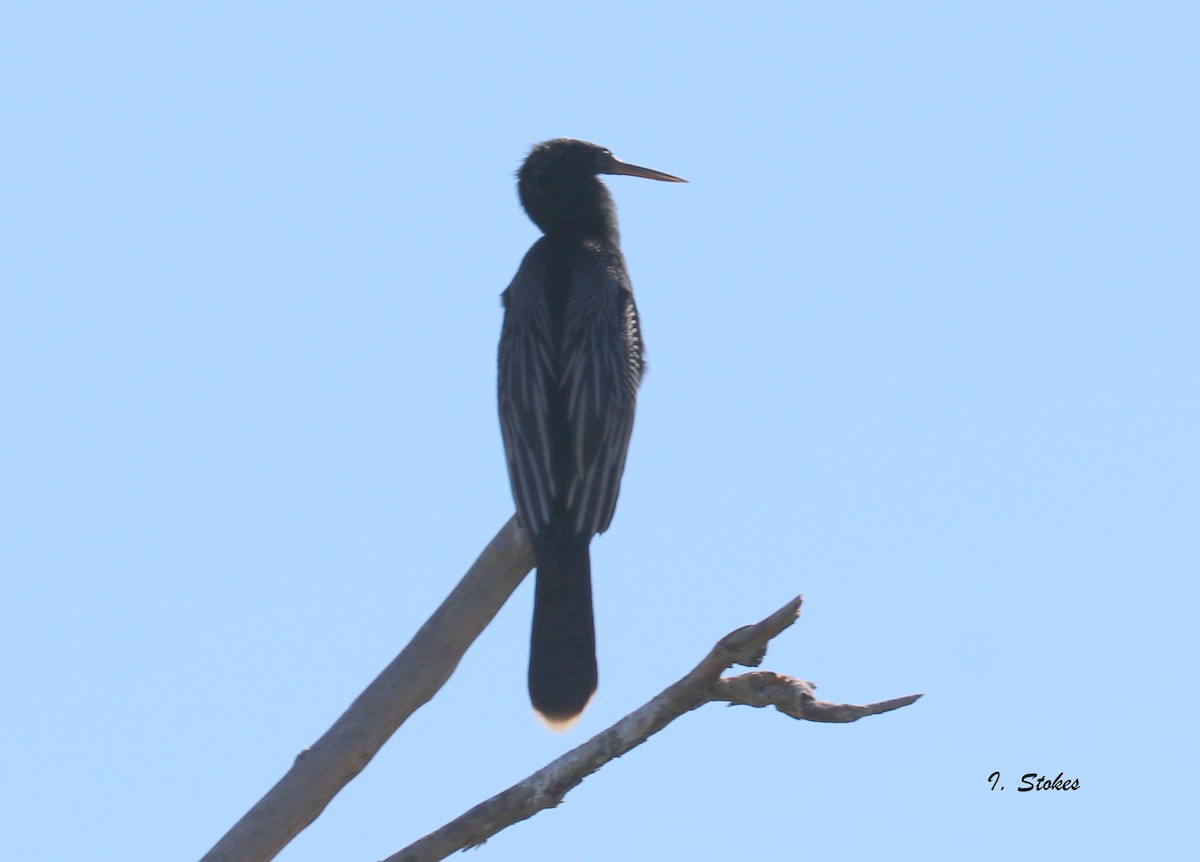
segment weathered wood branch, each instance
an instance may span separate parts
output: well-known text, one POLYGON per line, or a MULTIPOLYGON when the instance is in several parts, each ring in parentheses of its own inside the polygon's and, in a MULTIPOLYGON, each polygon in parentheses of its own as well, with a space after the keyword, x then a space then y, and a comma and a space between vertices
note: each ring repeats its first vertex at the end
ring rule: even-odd
POLYGON ((368 764, 384 743, 410 715, 432 698, 453 672, 465 652, 534 565, 534 553, 514 516, 498 533, 453 591, 402 651, 316 743, 301 753, 287 773, 237 822, 203 858, 200 862, 267 862, 323 811, 332 798, 368 764))
MULTIPOLYGON (((502 528, 461 581, 410 642, 312 747, 301 752, 288 772, 221 839, 200 862, 268 862, 319 815, 337 793, 363 769, 401 724, 441 688, 476 638, 535 564, 532 548, 514 517, 502 528)), ((796 621, 802 600, 798 597, 759 623, 736 630, 722 639, 692 671, 641 708, 531 776, 389 858, 387 862, 438 860, 458 849, 478 845, 507 826, 560 803, 568 791, 607 762, 636 747, 679 716, 712 700, 759 707, 770 705, 795 718, 816 721, 848 722, 908 705, 920 694, 864 706, 816 701, 811 683, 779 674, 758 671, 726 679, 720 676, 730 665, 758 666, 769 641, 796 621)))
POLYGON ((771 672, 753 672, 730 678, 720 676, 731 665, 757 666, 764 657, 768 642, 798 619, 802 598, 798 596, 760 623, 737 630, 724 637, 692 671, 643 706, 542 769, 385 860, 389 862, 435 862, 456 851, 481 844, 506 827, 559 804, 568 792, 607 762, 630 751, 682 715, 706 703, 716 701, 760 707, 770 705, 794 718, 814 721, 845 722, 907 706, 922 696, 918 694, 865 706, 839 705, 814 700, 812 683, 771 672))
POLYGON ((773 706, 779 711, 796 719, 832 723, 849 723, 865 716, 881 714, 912 704, 923 695, 915 694, 867 705, 836 704, 816 699, 813 694, 816 685, 799 678, 767 671, 757 671, 719 680, 712 689, 710 700, 727 702, 731 705, 744 705, 756 707, 773 706))

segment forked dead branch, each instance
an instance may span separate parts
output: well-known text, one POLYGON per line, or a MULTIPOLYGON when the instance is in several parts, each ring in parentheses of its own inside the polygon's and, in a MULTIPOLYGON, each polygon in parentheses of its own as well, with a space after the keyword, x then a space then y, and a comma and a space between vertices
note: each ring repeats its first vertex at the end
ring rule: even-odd
MULTIPOLYGON (((465 652, 533 566, 533 549, 513 518, 499 532, 456 587, 405 648, 316 743, 301 753, 281 780, 203 857, 202 862, 268 862, 319 815, 334 796, 365 767, 396 729, 444 685, 465 652)), ((636 747, 679 716, 710 701, 761 707, 771 705, 793 718, 816 721, 848 722, 908 705, 920 694, 864 706, 826 703, 815 699, 810 682, 762 671, 722 679, 721 674, 732 665, 758 666, 770 640, 797 620, 802 599, 797 597, 762 621, 727 634, 692 671, 636 711, 532 775, 389 858, 388 862, 441 859, 454 851, 482 843, 507 826, 560 803, 566 793, 606 763, 636 747)))
POLYGON ((484 802, 419 841, 387 858, 384 862, 435 862, 458 850, 479 845, 508 826, 558 805, 568 792, 603 765, 635 748, 680 716, 711 701, 760 707, 770 705, 793 718, 821 722, 852 722, 864 716, 878 714, 909 705, 922 696, 918 694, 862 706, 816 701, 811 683, 793 677, 761 671, 725 678, 720 675, 731 665, 757 666, 765 656, 768 642, 798 620, 802 597, 796 597, 758 624, 740 628, 721 639, 695 669, 634 712, 534 774, 484 802))

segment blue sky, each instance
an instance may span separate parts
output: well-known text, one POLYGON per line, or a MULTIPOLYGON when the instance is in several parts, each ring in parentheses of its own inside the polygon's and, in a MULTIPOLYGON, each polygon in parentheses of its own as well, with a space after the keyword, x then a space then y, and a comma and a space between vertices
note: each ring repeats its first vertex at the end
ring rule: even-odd
POLYGON ((399 650, 512 511, 494 405, 500 294, 537 233, 517 206, 512 174, 531 144, 557 135, 593 139, 632 161, 689 178, 687 187, 612 178, 650 362, 615 524, 593 547, 602 686, 581 725, 566 738, 545 733, 532 719, 524 689, 531 586, 520 589, 443 689, 279 859, 380 859, 588 738, 689 670, 717 638, 805 593, 804 619, 774 643, 764 667, 814 680, 828 700, 866 702, 923 690, 919 705, 847 726, 804 725, 767 711, 706 707, 586 781, 563 804, 492 839, 478 859, 749 858, 773 854, 903 858, 1182 856, 1195 774, 1198 438, 1199 15, 1192 4, 758 4, 607 4, 599 9, 533 3, 514 6, 11 4, 0 15, 0 388, 1 710, 7 737, 0 846, 8 858, 198 859, 399 650), (1015 793, 1024 772, 1079 777, 1075 793, 1015 793))

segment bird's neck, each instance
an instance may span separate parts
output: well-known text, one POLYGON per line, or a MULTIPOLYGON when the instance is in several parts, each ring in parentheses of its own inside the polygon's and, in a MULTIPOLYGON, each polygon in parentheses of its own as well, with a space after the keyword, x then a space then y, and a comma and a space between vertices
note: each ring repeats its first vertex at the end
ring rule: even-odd
POLYGON ((606 187, 596 177, 588 177, 584 182, 535 191, 525 187, 521 187, 521 200, 530 218, 548 238, 556 241, 577 242, 587 239, 593 239, 614 245, 618 244, 619 238, 615 205, 606 187))

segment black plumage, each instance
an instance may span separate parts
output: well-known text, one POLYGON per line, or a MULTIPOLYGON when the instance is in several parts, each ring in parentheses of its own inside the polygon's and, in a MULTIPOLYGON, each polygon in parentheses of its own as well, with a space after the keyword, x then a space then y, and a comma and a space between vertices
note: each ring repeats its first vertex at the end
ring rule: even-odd
POLYGON ((634 299, 620 246, 614 202, 598 174, 621 174, 681 183, 677 177, 621 162, 604 148, 582 141, 558 139, 535 146, 517 173, 520 203, 544 235, 531 247, 503 297, 505 312, 499 352, 499 402, 502 433, 516 509, 538 555, 528 689, 536 712, 553 728, 564 729, 574 723, 594 694, 597 682, 589 549, 591 538, 609 527, 615 509, 633 423, 637 390, 643 370, 643 343, 634 299))

